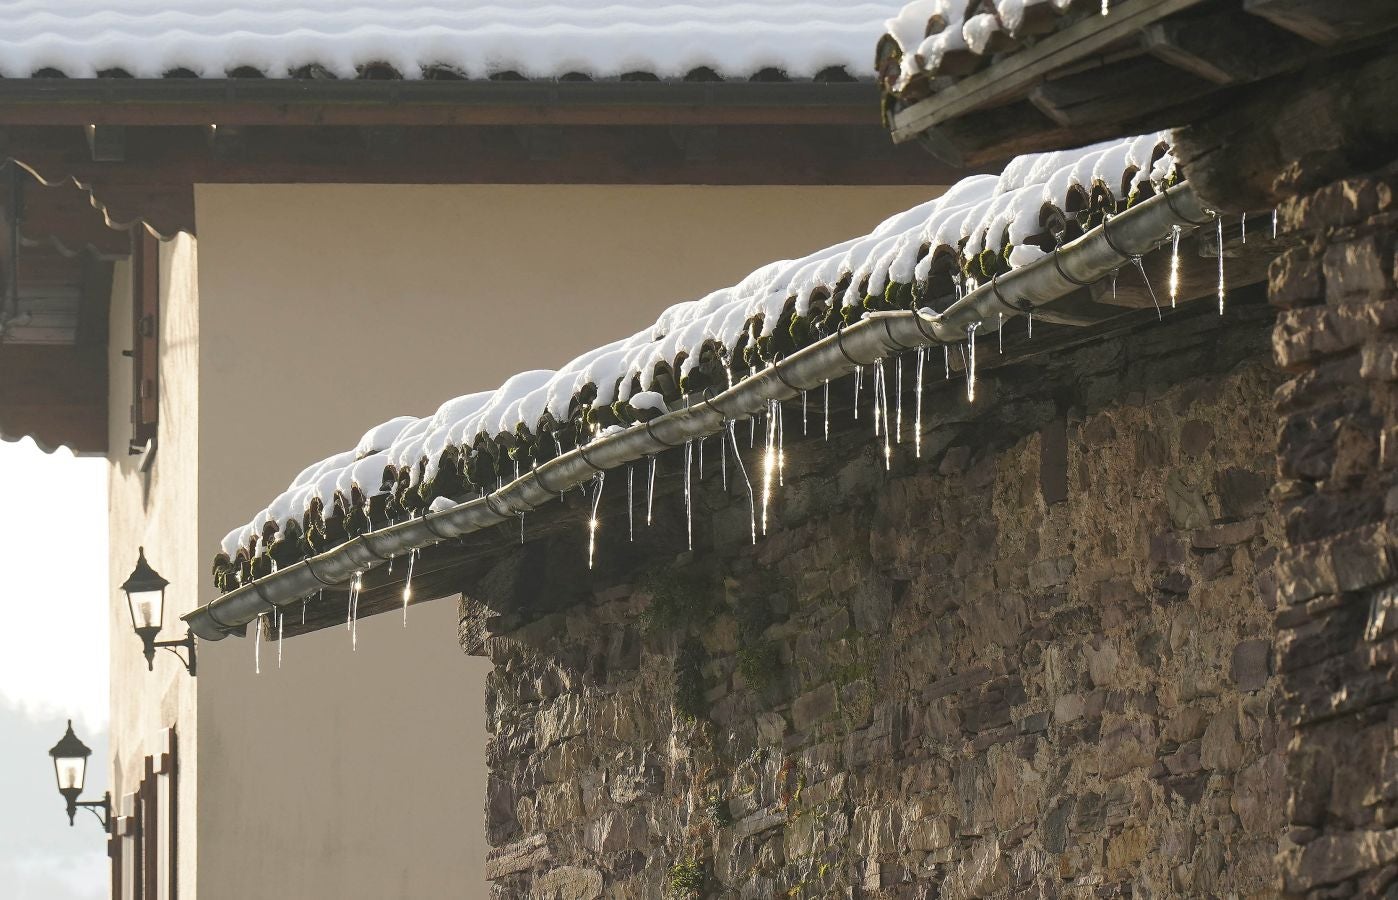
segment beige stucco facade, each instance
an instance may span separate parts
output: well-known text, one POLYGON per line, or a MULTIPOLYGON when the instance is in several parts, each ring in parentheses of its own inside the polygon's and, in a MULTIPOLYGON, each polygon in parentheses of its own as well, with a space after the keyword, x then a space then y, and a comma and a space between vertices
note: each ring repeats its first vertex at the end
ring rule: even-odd
MULTIPOLYGON (((111 548, 114 585, 123 579, 143 539, 153 564, 173 581, 167 630, 177 614, 213 598, 207 563, 223 534, 258 511, 307 463, 353 445, 369 426, 397 414, 426 415, 451 396, 493 387, 518 370, 557 367, 586 349, 635 332, 671 304, 735 282, 757 266, 863 233, 889 214, 935 194, 937 189, 823 187, 377 186, 202 186, 197 190, 197 277, 193 239, 180 238, 163 253, 161 444, 144 501, 134 459, 113 459, 111 548)), ((158 729, 175 721, 186 740, 181 788, 181 898, 484 897, 484 662, 460 654, 453 602, 446 600, 413 607, 406 630, 392 615, 360 624, 357 651, 341 628, 287 641, 280 670, 275 645, 263 645, 258 676, 247 640, 200 644, 199 677, 193 683, 167 654, 148 675, 123 607, 113 609, 113 785, 131 781, 131 766, 158 729)), ((111 447, 125 447, 129 384, 114 340, 111 447)), ((129 322, 129 308, 118 273, 113 323, 129 322)))

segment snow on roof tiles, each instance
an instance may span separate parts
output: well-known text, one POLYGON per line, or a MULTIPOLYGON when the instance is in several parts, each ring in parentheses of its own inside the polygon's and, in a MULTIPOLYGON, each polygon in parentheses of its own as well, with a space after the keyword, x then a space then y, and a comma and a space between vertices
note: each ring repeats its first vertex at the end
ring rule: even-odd
POLYGON ((871 52, 895 3, 823 0, 676 3, 606 0, 500 0, 496 2, 424 3, 414 0, 230 0, 226 3, 185 0, 0 0, 0 75, 14 79, 50 69, 80 79, 115 69, 145 79, 184 69, 201 77, 221 77, 245 66, 277 79, 314 64, 338 78, 352 78, 367 64, 389 64, 404 78, 421 78, 425 69, 446 68, 473 79, 510 71, 535 79, 576 73, 603 79, 640 71, 671 79, 705 66, 725 77, 745 78, 769 67, 806 79, 832 66, 860 76, 870 70, 871 52))
POLYGON ((368 431, 355 449, 306 468, 273 504, 223 540, 222 551, 233 557, 257 543, 267 522, 301 521, 316 498, 326 511, 348 499, 352 486, 371 497, 387 482, 414 493, 418 507, 429 505, 445 493, 463 494, 513 476, 512 467, 553 457, 567 443, 659 414, 657 402, 741 377, 875 309, 947 306, 959 290, 1037 259, 1058 242, 1068 239, 1177 177, 1167 131, 1070 150, 1017 157, 1000 174, 964 178, 939 197, 890 217, 868 234, 797 259, 769 263, 734 286, 667 308, 654 324, 632 336, 586 353, 555 371, 530 371, 514 376, 496 390, 447 400, 434 415, 414 420, 402 416, 368 431), (456 464, 447 490, 437 476, 444 461, 456 464), (523 446, 523 457, 509 452, 523 446))

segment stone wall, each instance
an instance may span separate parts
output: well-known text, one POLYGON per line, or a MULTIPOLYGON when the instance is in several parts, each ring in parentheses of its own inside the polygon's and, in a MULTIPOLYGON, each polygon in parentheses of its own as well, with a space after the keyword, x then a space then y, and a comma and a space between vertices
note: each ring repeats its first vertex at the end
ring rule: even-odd
MULTIPOLYGON (((679 459, 662 458, 654 526, 647 529, 638 469, 636 544, 627 543, 625 473, 611 473, 603 497, 596 569, 587 570, 585 528, 529 543, 462 599, 462 646, 489 655, 489 873, 498 897, 693 897, 1259 896, 1278 884, 1275 853, 1283 829, 1289 728, 1279 722, 1271 639, 1275 580, 1258 589, 1283 535, 1271 503, 1276 441, 1272 394, 1280 379, 1266 347, 1274 313, 1240 291, 1227 313, 1186 308, 1122 335, 983 374, 974 409, 934 361, 922 461, 913 460, 911 409, 888 472, 864 409, 828 442, 788 440, 785 485, 776 491, 769 534, 752 545, 746 488, 732 464, 723 490, 716 441, 705 447, 705 480, 695 485, 694 551, 688 550, 682 493, 672 486, 679 459)), ((800 433, 800 403, 786 406, 786 434, 800 433)), ((755 482, 758 459, 740 425, 745 461, 755 482)))
POLYGON ((1276 648, 1281 719, 1291 736, 1285 747, 1287 828, 1278 857, 1286 891, 1300 896, 1398 896, 1398 669, 1398 428, 1398 294, 1393 290, 1397 179, 1391 174, 1338 182, 1280 207, 1280 228, 1302 242, 1272 265, 1269 297, 1280 310, 1274 337, 1276 360, 1295 375, 1276 393, 1280 425, 1276 495, 1285 540, 1272 573, 1263 579, 1264 593, 1278 606, 1276 648))

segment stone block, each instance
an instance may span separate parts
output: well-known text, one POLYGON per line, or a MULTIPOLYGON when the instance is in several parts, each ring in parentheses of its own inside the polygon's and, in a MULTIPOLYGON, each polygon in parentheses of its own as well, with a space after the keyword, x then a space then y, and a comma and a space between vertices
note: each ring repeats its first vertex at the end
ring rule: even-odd
POLYGON ((1295 247, 1278 256, 1269 264, 1268 275, 1269 290, 1268 299, 1273 305, 1284 308, 1290 308, 1320 303, 1323 299, 1321 275, 1321 267, 1308 247, 1295 247))
POLYGON ((531 896, 543 900, 596 900, 602 896, 603 888, 603 873, 597 869, 572 866, 564 866, 549 871, 535 879, 532 887, 531 896))
POLYGON ((1358 239, 1332 244, 1326 249, 1323 259, 1326 301, 1331 304, 1346 303, 1380 297, 1390 288, 1391 283, 1385 270, 1386 255, 1382 252, 1375 236, 1369 235, 1358 239))
POLYGON ((837 702, 836 686, 828 682, 796 698, 792 706, 792 720, 797 731, 804 732, 816 724, 834 714, 837 702))
POLYGON ((1259 690, 1265 685, 1270 672, 1270 658, 1271 644, 1269 640, 1261 639, 1250 639, 1239 642, 1234 648, 1230 662, 1230 677, 1239 690, 1251 692, 1259 690))
POLYGON ((1326 231, 1330 229, 1358 224, 1393 207, 1393 189, 1382 179, 1365 175, 1333 182, 1309 194, 1284 200, 1278 208, 1281 229, 1288 233, 1299 231, 1326 231))
POLYGON ((1390 382, 1398 381, 1398 336, 1386 334, 1376 334, 1362 347, 1361 354, 1360 374, 1363 378, 1375 381, 1390 382))
POLYGON ((1176 529, 1185 530, 1200 528, 1208 524, 1211 519, 1209 508, 1200 490, 1190 482, 1188 477, 1183 470, 1176 470, 1171 472, 1166 481, 1165 490, 1165 497, 1170 519, 1176 529))
POLYGON ((1398 327, 1398 301, 1387 299, 1364 303, 1351 303, 1341 306, 1317 306, 1283 311, 1279 316, 1273 334, 1273 348, 1276 361, 1283 369, 1296 370, 1330 356, 1356 349, 1377 331, 1388 331, 1398 327))
POLYGON ((1216 549, 1234 546, 1250 540, 1257 535, 1259 528, 1256 520, 1246 520, 1196 530, 1191 536, 1191 544, 1196 549, 1216 549))

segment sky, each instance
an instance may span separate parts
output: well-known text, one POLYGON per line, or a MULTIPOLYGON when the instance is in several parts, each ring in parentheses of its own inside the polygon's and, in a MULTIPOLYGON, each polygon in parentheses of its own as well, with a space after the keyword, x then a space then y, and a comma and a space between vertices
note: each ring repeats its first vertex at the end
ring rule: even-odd
POLYGON ((6 900, 96 900, 107 896, 105 837, 93 815, 80 810, 75 826, 69 826, 47 750, 61 737, 69 717, 77 734, 93 750, 83 799, 97 799, 106 788, 108 703, 108 604, 112 599, 107 570, 107 464, 102 458, 76 458, 64 448, 47 455, 28 440, 0 443, 0 619, 0 631, 0 792, 7 814, 0 817, 0 883, 6 900))

